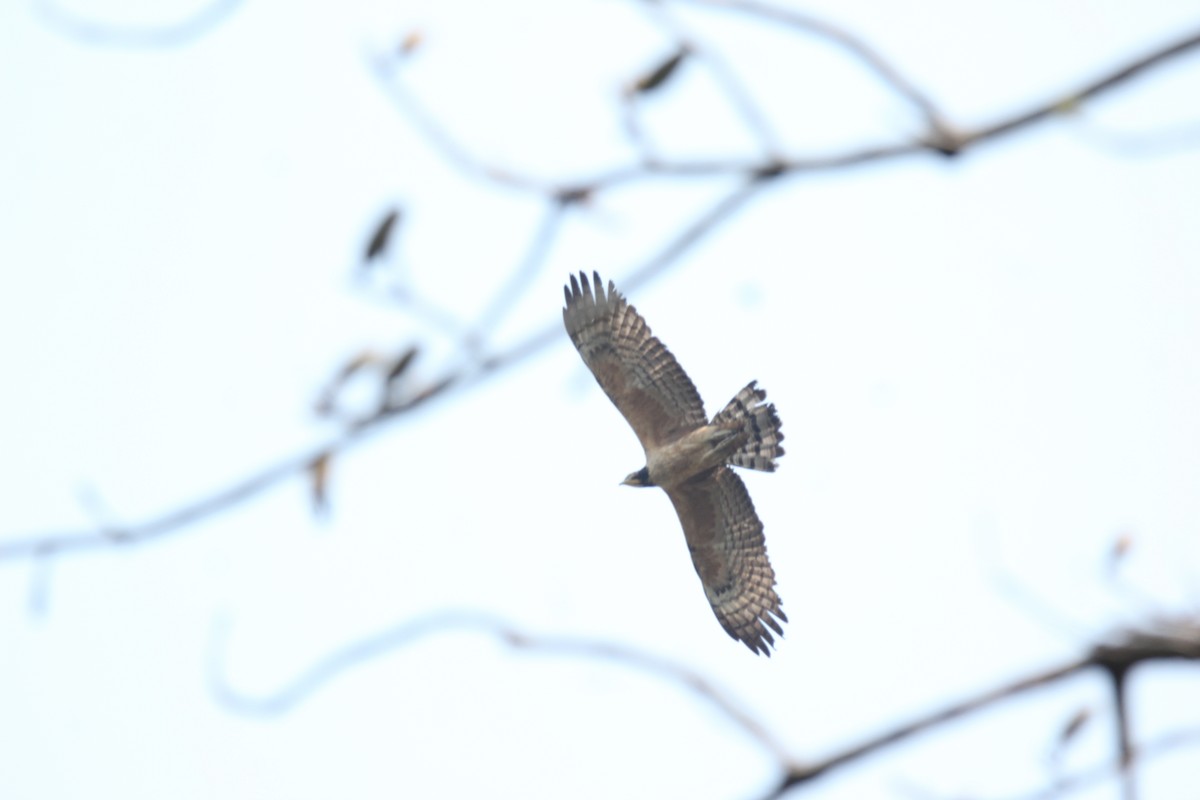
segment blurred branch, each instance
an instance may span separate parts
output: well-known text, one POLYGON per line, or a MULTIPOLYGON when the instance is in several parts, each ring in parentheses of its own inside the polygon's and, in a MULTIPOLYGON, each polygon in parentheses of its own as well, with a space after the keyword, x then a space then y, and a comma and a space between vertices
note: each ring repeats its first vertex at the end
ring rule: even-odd
POLYGON ((919 111, 925 119, 928 130, 919 149, 932 149, 948 156, 956 155, 973 144, 1019 130, 1049 117, 1071 111, 1085 101, 1119 86, 1162 63, 1178 57, 1200 45, 1200 31, 1193 32, 1174 42, 1157 48, 1069 91, 1019 113, 1007 116, 991 124, 973 129, 961 128, 947 122, 946 117, 931 99, 874 48, 847 31, 822 19, 755 0, 675 0, 693 6, 737 12, 804 31, 838 45, 872 72, 885 84, 919 111))
POLYGON ((398 74, 405 64, 405 57, 397 58, 394 53, 368 55, 367 62, 378 81, 397 108, 439 153, 444 160, 466 174, 491 183, 513 189, 544 194, 553 193, 552 187, 545 182, 490 165, 476 156, 464 145, 429 111, 421 100, 401 82, 398 74))
POLYGON ((530 242, 522 259, 506 280, 502 287, 494 294, 490 303, 479 315, 465 345, 472 353, 482 347, 486 333, 499 325, 513 308, 524 291, 529 288, 547 260, 549 253, 562 227, 568 203, 555 198, 547 204, 540 221, 532 234, 530 242))
POLYGON ((42 558, 63 553, 147 542, 185 528, 236 506, 288 478, 306 472, 315 461, 334 455, 354 438, 365 433, 370 426, 364 426, 361 430, 323 446, 284 459, 212 493, 160 515, 138 523, 126 524, 110 523, 95 530, 52 532, 0 541, 0 559, 29 558, 42 558))
MULTIPOLYGON (((1095 786, 1120 774, 1122 770, 1120 758, 1091 767, 1055 781, 1050 785, 1032 792, 991 800, 1054 800, 1095 786)), ((1139 761, 1145 761, 1184 747, 1200 745, 1200 729, 1182 729, 1156 737, 1137 748, 1136 756, 1139 761)))
POLYGON ((789 770, 780 783, 764 800, 781 797, 791 789, 820 777, 831 771, 951 721, 971 714, 1034 689, 1050 685, 1071 676, 1092 665, 1088 658, 1080 658, 983 692, 975 697, 952 704, 872 737, 865 738, 862 742, 834 755, 801 768, 789 770))
POLYGON ((801 12, 751 0, 679 0, 685 4, 712 9, 732 11, 755 17, 765 22, 774 23, 821 38, 839 47, 853 58, 859 61, 885 85, 909 102, 924 118, 931 131, 948 135, 942 116, 932 101, 876 50, 851 33, 829 22, 801 12))
POLYGON ((434 636, 458 632, 482 633, 494 638, 509 648, 529 653, 612 662, 683 687, 711 706, 779 760, 786 761, 783 746, 736 701, 695 670, 680 663, 629 646, 578 637, 546 636, 528 633, 493 615, 476 611, 442 611, 402 623, 375 635, 347 645, 323 657, 275 692, 257 697, 241 693, 231 687, 224 675, 223 660, 227 630, 222 625, 218 629, 210 663, 210 684, 219 700, 233 710, 243 714, 274 715, 286 713, 340 675, 367 662, 434 636))
POLYGON ((1182 55, 1200 46, 1200 31, 1195 31, 1173 43, 1155 49, 1079 87, 1073 91, 1062 94, 1055 100, 1035 106, 1022 113, 1002 119, 990 125, 978 129, 972 133, 959 135, 960 148, 974 142, 1008 133, 1028 126, 1054 115, 1068 113, 1084 102, 1125 83, 1156 66, 1182 55))
MULTIPOLYGON (((770 753, 782 773, 781 780, 762 800, 772 800, 839 769, 950 722, 1090 670, 1101 670, 1116 682, 1115 675, 1127 676, 1130 670, 1144 663, 1168 660, 1200 661, 1200 622, 1192 619, 1160 620, 1144 628, 1119 631, 1081 657, 981 692, 977 695, 918 717, 820 760, 807 761, 790 756, 777 737, 737 703, 690 667, 626 646, 575 637, 541 636, 525 632, 491 615, 472 611, 445 611, 420 617, 330 652, 274 692, 255 697, 235 691, 224 678, 224 630, 220 630, 210 666, 210 680, 217 698, 231 709, 245 714, 276 715, 290 710, 348 671, 436 635, 464 630, 490 635, 511 648, 612 662, 653 675, 687 689, 711 705, 770 753)), ((1127 728, 1122 724, 1120 755, 1113 763, 1055 782, 1053 793, 1119 772, 1125 780, 1126 798, 1132 797, 1135 760, 1159 751, 1161 740, 1136 749, 1129 740, 1127 728)), ((1170 747, 1190 742, 1196 731, 1171 736, 1170 747)))
MULTIPOLYGON (((762 800, 778 799, 793 788, 818 778, 830 771, 921 733, 937 728, 945 723, 1037 689, 1051 685, 1087 670, 1100 670, 1107 675, 1114 689, 1114 703, 1118 717, 1118 759, 1104 769, 1110 774, 1115 770, 1122 775, 1126 800, 1132 800, 1135 788, 1133 770, 1137 757, 1147 755, 1152 751, 1132 745, 1123 693, 1128 674, 1136 667, 1149 662, 1181 660, 1200 662, 1200 620, 1189 617, 1151 621, 1146 627, 1121 630, 1090 649, 1086 656, 986 691, 974 697, 920 717, 823 760, 801 768, 791 768, 775 789, 762 800)), ((1061 782, 1052 790, 1051 795, 1061 790, 1061 782)))
POLYGON ((1022 576, 1006 563, 1005 555, 998 546, 997 531, 990 525, 976 527, 973 533, 979 567, 986 576, 993 590, 1023 614, 1029 621, 1066 640, 1075 641, 1086 640, 1091 634, 1092 628, 1082 620, 1073 619, 1036 591, 1022 576))
MULTIPOLYGON (((313 463, 332 457, 363 442, 403 416, 454 389, 472 388, 503 370, 519 364, 554 343, 566 339, 557 320, 511 348, 481 359, 472 366, 451 368, 439 378, 423 384, 408 395, 397 398, 388 392, 374 413, 351 424, 346 430, 322 445, 291 456, 183 506, 147 520, 127 524, 107 523, 93 530, 36 533, 0 541, 0 560, 43 557, 121 545, 141 544, 181 530, 230 509, 293 476, 307 473, 313 463)), ((673 238, 622 283, 634 287, 662 270, 732 215, 753 193, 758 180, 741 184, 673 238)))
MULTIPOLYGON (((772 154, 746 159, 676 162, 655 160, 619 166, 583 179, 553 181, 536 179, 488 164, 450 134, 400 80, 397 73, 411 49, 371 59, 371 67, 401 111, 446 160, 477 179, 545 198, 550 208, 530 239, 525 259, 488 308, 484 322, 500 321, 510 298, 516 298, 520 281, 539 270, 566 215, 606 189, 632 182, 687 177, 734 179, 735 185, 715 205, 697 216, 620 282, 625 290, 632 290, 667 267, 777 178, 808 172, 833 170, 924 152, 954 155, 977 143, 1011 133, 1074 108, 1083 102, 1200 45, 1200 31, 1153 51, 1053 99, 973 131, 949 127, 933 103, 869 46, 837 27, 811 17, 751 0, 678 0, 691 5, 752 15, 768 22, 789 26, 834 42, 872 69, 883 81, 923 112, 930 129, 921 141, 905 141, 812 157, 781 157, 772 154)), ((514 366, 556 342, 565 340, 556 321, 507 350, 486 354, 482 340, 486 327, 466 328, 432 309, 417 315, 431 325, 464 337, 466 362, 445 367, 439 376, 397 400, 389 390, 375 412, 350 422, 347 428, 322 446, 285 458, 221 489, 158 516, 134 524, 107 524, 85 531, 37 533, 0 540, 0 560, 35 557, 150 541, 229 509, 351 447, 416 408, 455 389, 472 388, 496 372, 514 366)), ((203 13, 180 28, 156 29, 156 37, 191 35, 234 7, 232 2, 208 6, 203 13)), ((677 38, 692 54, 708 52, 678 28, 677 38)), ((742 88, 736 82, 724 81, 724 92, 738 95, 742 88)), ((406 302, 419 312, 422 304, 408 296, 406 302)), ((381 250, 391 226, 378 236, 381 250)))
MULTIPOLYGON (((445 161, 474 179, 542 199, 545 208, 523 254, 477 319, 471 325, 425 303, 402 284, 392 294, 429 327, 457 338, 462 354, 421 381, 410 372, 421 343, 386 357, 361 356, 348 363, 334 379, 321 404, 344 427, 322 445, 292 454, 178 507, 137 522, 123 523, 104 512, 87 530, 35 533, 0 541, 0 560, 29 559, 34 565, 30 607, 44 608, 53 556, 151 542, 188 529, 295 477, 308 478, 314 509, 323 514, 328 507, 328 484, 332 460, 433 401, 474 387, 565 339, 558 319, 507 349, 489 350, 488 339, 544 267, 568 217, 604 191, 627 185, 683 178, 707 178, 728 184, 719 200, 678 229, 619 282, 629 292, 664 271, 781 177, 841 169, 918 154, 958 155, 977 144, 1011 134, 1056 117, 1070 118, 1084 103, 1186 53, 1200 49, 1200 30, 1153 50, 1023 110, 975 128, 954 125, 932 99, 874 47, 830 22, 757 0, 673 0, 677 5, 741 15, 830 42, 864 67, 919 114, 926 129, 920 137, 814 155, 789 154, 772 130, 770 117, 715 48, 697 38, 669 13, 667 0, 642 3, 647 14, 673 37, 675 49, 626 87, 619 111, 637 158, 582 177, 540 178, 489 163, 441 122, 401 74, 421 39, 412 33, 395 52, 369 58, 371 70, 401 114, 445 161), (726 159, 674 160, 652 153, 638 108, 694 61, 708 68, 725 103, 740 115, 757 140, 760 152, 726 159), (340 387, 370 367, 381 388, 376 404, 361 414, 335 414, 340 387)), ((1169 660, 1200 661, 1200 626, 1195 619, 1163 620, 1115 634, 1080 657, 987 690, 871 736, 819 760, 796 759, 762 723, 693 668, 634 648, 581 638, 530 634, 492 615, 468 611, 446 611, 411 620, 329 653, 273 693, 256 697, 237 692, 224 678, 224 636, 213 649, 211 685, 222 702, 241 713, 267 715, 285 713, 342 675, 366 663, 436 635, 452 632, 482 633, 517 651, 610 662, 683 687, 714 708, 773 757, 781 777, 765 798, 778 798, 827 774, 972 714, 1090 670, 1106 675, 1114 711, 1117 759, 1055 782, 1035 796, 1049 798, 1118 775, 1126 800, 1135 798, 1137 763, 1149 755, 1196 741, 1195 730, 1137 745, 1127 700, 1128 675, 1143 663, 1169 660)), ((34 8, 49 28, 90 44, 132 47, 165 47, 186 44, 211 31, 242 5, 241 0, 216 0, 182 21, 155 28, 100 24, 64 11, 52 0, 35 0, 34 8)), ((402 213, 397 206, 380 219, 363 255, 372 270, 394 251, 402 213)))
MULTIPOLYGON (((956 156, 978 144, 1011 134, 1058 115, 1068 119, 1082 103, 1117 87, 1163 63, 1200 47, 1200 30, 1151 51, 1093 79, 1021 111, 974 128, 952 124, 933 102, 871 47, 842 29, 813 17, 751 0, 676 0, 691 5, 739 12, 793 27, 835 43, 856 58, 922 114, 928 130, 917 139, 860 147, 814 156, 777 156, 683 161, 651 158, 633 164, 617 165, 586 176, 556 181, 539 179, 486 163, 441 127, 411 93, 401 85, 395 73, 398 60, 381 58, 372 59, 375 71, 388 88, 400 109, 445 157, 468 174, 504 187, 564 197, 579 195, 590 196, 626 183, 688 177, 751 176, 769 172, 780 175, 836 170, 923 153, 935 153, 945 156, 956 156)), ((631 117, 632 111, 623 107, 627 131, 640 152, 645 152, 645 133, 631 117)), ((739 107, 753 108, 752 100, 743 96, 734 101, 739 107)), ((725 81, 725 92, 739 94, 738 85, 725 81)), ((682 40, 685 46, 698 49, 698 44, 682 40)))
POLYGON ((72 39, 91 45, 130 48, 165 48, 186 45, 209 33, 229 18, 243 4, 243 0, 216 0, 200 8, 190 16, 173 23, 146 26, 124 25, 92 20, 64 10, 53 0, 35 0, 33 8, 46 26, 72 39))

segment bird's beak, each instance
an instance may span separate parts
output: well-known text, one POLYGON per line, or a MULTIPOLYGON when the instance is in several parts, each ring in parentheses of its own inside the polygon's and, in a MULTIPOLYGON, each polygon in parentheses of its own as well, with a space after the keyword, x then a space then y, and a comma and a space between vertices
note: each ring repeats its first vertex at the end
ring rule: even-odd
POLYGON ((644 469, 627 475, 626 478, 618 485, 625 485, 637 487, 642 487, 648 485, 648 481, 644 474, 645 470, 644 469))

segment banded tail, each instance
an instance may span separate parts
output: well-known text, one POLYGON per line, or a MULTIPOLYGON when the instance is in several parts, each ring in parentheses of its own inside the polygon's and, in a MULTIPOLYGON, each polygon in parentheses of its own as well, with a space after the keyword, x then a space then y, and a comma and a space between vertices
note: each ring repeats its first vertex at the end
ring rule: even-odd
POLYGON ((746 442, 727 459, 730 465, 769 472, 776 470, 775 459, 784 455, 785 451, 780 444, 784 438, 774 404, 763 404, 767 392, 756 387, 756 381, 751 381, 713 418, 712 425, 737 429, 746 436, 746 442))

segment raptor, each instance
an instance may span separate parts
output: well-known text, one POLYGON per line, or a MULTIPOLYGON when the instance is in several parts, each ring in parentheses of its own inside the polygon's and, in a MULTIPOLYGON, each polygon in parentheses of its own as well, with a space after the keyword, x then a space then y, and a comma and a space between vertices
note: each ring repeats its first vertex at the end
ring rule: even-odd
POLYGON ((730 467, 739 467, 770 472, 776 470, 776 459, 783 455, 781 424, 773 404, 764 403, 767 394, 752 381, 709 421, 701 399, 691 379, 610 280, 606 288, 595 271, 590 282, 583 272, 565 287, 564 323, 571 340, 596 380, 633 429, 645 451, 646 465, 625 478, 623 485, 663 488, 678 514, 692 560, 715 615, 726 632, 755 652, 770 656, 774 633, 782 636, 781 622, 788 621, 775 588, 775 575, 767 555, 762 524, 741 478, 730 467))

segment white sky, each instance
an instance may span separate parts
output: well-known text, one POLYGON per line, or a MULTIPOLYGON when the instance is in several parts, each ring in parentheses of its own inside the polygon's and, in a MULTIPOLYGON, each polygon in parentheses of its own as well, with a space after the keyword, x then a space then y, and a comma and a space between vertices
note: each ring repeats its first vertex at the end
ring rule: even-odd
MULTIPOLYGON (((791 623, 775 657, 757 658, 721 633, 695 580, 671 506, 661 494, 616 487, 642 460, 636 440, 584 369, 566 338, 529 363, 406 419, 333 464, 331 521, 315 522, 300 480, 155 545, 57 559, 44 613, 30 614, 31 566, 0 562, 0 798, 750 797, 775 781, 772 762, 739 732, 680 688, 611 664, 514 653, 475 633, 446 633, 349 671, 281 718, 247 718, 218 703, 208 682, 216 619, 229 620, 225 670, 234 689, 266 695, 336 648, 427 612, 484 609, 531 631, 619 641, 688 664, 731 692, 801 758, 819 756, 927 709, 1068 658, 1113 624, 1200 608, 1200 223, 1200 146, 1131 156, 1112 137, 1196 127, 1200 57, 1192 55, 1086 107, 1086 122, 1054 121, 948 161, 925 157, 789 180, 767 190, 659 279, 628 293, 716 410, 752 377, 767 389, 783 417, 788 453, 778 474, 748 476, 791 623), (1120 534, 1134 541, 1119 584, 1106 579, 1105 556, 1120 534)), ((426 39, 404 76, 446 127, 486 161, 543 176, 585 175, 632 158, 615 113, 618 87, 670 48, 634 2, 465 2, 248 4, 197 41, 165 49, 87 45, 47 26, 28 1, 0 5, 0 358, 8 378, 0 430, 0 539, 95 524, 82 495, 96 495, 116 520, 139 521, 222 486, 332 433, 311 411, 322 381, 361 348, 425 344, 419 377, 437 376, 448 343, 354 284, 356 260, 375 220, 394 201, 407 207, 397 258, 420 291, 466 320, 479 312, 517 264, 540 212, 532 198, 482 185, 447 165, 387 98, 368 61, 416 28, 426 39)), ((804 6, 873 42, 964 126, 993 120, 1200 26, 1195 3, 1027 2, 814 3, 804 6)), ((1080 769, 1112 754, 1105 684, 1090 676, 905 746, 811 788, 821 798, 1007 796, 1047 786, 1055 732, 1083 704, 1098 716, 1066 761, 1080 769)), ((793 152, 805 154, 918 134, 919 120, 835 49, 723 16, 681 16, 740 72, 793 152)), ((629 184, 576 216, 494 340, 501 347, 560 319, 561 286, 570 271, 597 269, 618 282, 728 186, 725 180, 629 184)), ((650 107, 647 120, 663 152, 696 157, 751 152, 752 139, 694 66, 650 107)), ((1133 684, 1139 738, 1200 724, 1200 676, 1195 668, 1149 669, 1133 684)), ((1145 798, 1192 798, 1200 747, 1146 765, 1145 798)), ((170 21, 197 4, 75 3, 96 20, 170 21)), ((1108 783, 1078 797, 1116 797, 1108 783)))

